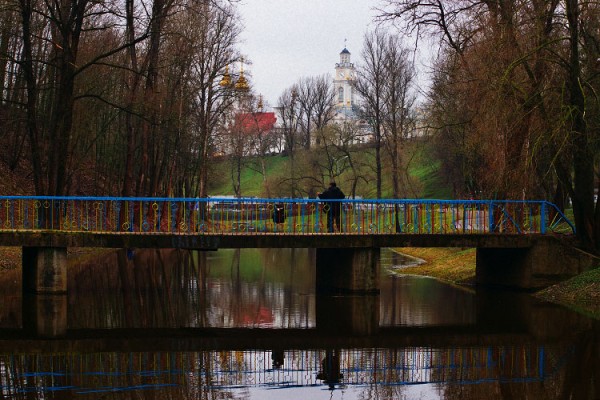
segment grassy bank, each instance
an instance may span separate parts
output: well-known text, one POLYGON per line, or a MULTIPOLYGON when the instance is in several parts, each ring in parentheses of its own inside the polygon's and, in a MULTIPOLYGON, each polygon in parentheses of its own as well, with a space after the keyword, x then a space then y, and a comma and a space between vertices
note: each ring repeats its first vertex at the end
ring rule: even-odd
POLYGON ((587 272, 536 293, 536 296, 547 301, 559 304, 596 319, 600 319, 600 268, 595 269, 587 272))
POLYGON ((471 283, 475 275, 475 258, 476 252, 474 248, 465 249, 459 248, 398 248, 397 251, 404 254, 421 259, 425 262, 417 266, 405 268, 402 272, 408 274, 415 275, 430 276, 448 282, 460 284, 471 283))

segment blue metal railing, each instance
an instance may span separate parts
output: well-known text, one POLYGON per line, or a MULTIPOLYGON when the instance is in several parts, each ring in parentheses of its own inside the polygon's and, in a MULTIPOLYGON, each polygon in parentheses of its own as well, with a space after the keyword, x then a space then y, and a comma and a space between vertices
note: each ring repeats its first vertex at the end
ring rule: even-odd
POLYGON ((284 362, 280 368, 272 367, 272 352, 259 350, 234 351, 172 352, 32 354, 0 354, 0 364, 7 366, 0 376, 7 385, 0 388, 9 394, 24 394, 35 390, 39 393, 50 392, 104 393, 119 390, 146 390, 169 386, 201 385, 206 390, 257 387, 273 388, 304 387, 325 384, 323 372, 331 376, 335 370, 339 384, 354 386, 372 385, 397 386, 446 383, 469 384, 496 382, 509 383, 542 382, 554 377, 566 367, 564 362, 572 356, 560 349, 541 346, 517 345, 439 349, 429 348, 369 349, 343 349, 338 352, 338 359, 326 364, 326 350, 288 350, 282 353, 284 362), (10 371, 10 376, 2 376, 10 371))
POLYGON ((161 198, 8 196, 0 196, 0 231, 49 231, 136 234, 240 234, 253 235, 269 233, 309 235, 327 233, 362 234, 387 234, 392 233, 415 234, 518 234, 575 233, 575 226, 554 204, 544 201, 485 200, 353 199, 340 200, 241 198, 161 198))

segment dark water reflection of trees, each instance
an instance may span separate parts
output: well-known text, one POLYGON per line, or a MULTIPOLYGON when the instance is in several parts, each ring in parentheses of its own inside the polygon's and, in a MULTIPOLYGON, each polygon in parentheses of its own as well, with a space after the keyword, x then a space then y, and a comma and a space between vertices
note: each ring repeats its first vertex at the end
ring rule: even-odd
POLYGON ((311 326, 314 279, 313 275, 306 273, 307 251, 270 249, 262 252, 249 252, 243 255, 241 251, 197 252, 166 250, 139 252, 132 256, 122 252, 108 256, 106 260, 95 265, 75 266, 70 272, 73 289, 69 295, 69 327, 74 328, 208 327, 287 327, 302 328, 311 326))
MULTIPOLYGON (((380 347, 332 346, 331 332, 323 331, 323 346, 300 349, 288 347, 182 351, 159 349, 120 351, 69 351, 58 354, 37 351, 0 354, 0 399, 97 399, 262 399, 277 398, 412 399, 593 399, 598 398, 600 356, 596 323, 566 310, 542 303, 524 294, 501 292, 478 292, 450 287, 429 279, 412 279, 388 273, 390 264, 398 262, 393 253, 383 252, 381 294, 374 298, 359 298, 348 302, 318 298, 315 294, 314 252, 304 250, 276 249, 205 252, 163 250, 110 253, 86 263, 71 263, 69 271, 68 330, 131 328, 297 328, 309 331, 322 329, 325 317, 328 329, 344 326, 353 312, 366 312, 373 303, 380 331, 367 334, 382 338, 380 347), (396 339, 387 337, 382 332, 402 328, 419 329, 396 339), (405 344, 424 337, 432 339, 430 345, 405 344), (463 345, 441 345, 451 335, 463 345), (354 311, 334 310, 337 304, 350 304, 354 311)), ((19 286, 8 282, 0 288, 0 329, 19 328, 21 321, 19 286)), ((355 332, 353 340, 359 344, 363 337, 355 332)))
MULTIPOLYGON (((133 257, 125 251, 107 255, 105 259, 93 264, 73 266, 70 271, 69 324, 72 328, 183 327, 245 327, 310 328, 315 326, 315 290, 314 253, 306 250, 283 249, 237 250, 213 252, 197 252, 166 250, 138 252, 133 257)), ((465 324, 473 322, 475 311, 475 298, 472 294, 443 285, 434 280, 420 278, 417 282, 383 273, 380 326, 465 324)))

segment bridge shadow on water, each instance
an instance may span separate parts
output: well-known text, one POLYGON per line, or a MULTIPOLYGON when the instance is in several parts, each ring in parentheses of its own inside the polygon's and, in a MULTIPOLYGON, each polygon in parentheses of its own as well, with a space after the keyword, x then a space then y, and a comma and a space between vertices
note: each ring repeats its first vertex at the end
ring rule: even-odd
POLYGON ((158 250, 71 256, 68 295, 22 295, 7 273, 0 294, 0 399, 96 399, 301 398, 388 399, 407 398, 442 399, 598 399, 600 360, 597 322, 559 307, 544 303, 525 293, 473 290, 448 286, 431 279, 406 277, 396 274, 397 255, 389 251, 382 252, 381 294, 360 296, 327 296, 315 294, 314 251, 293 249, 266 249, 207 252, 158 250))

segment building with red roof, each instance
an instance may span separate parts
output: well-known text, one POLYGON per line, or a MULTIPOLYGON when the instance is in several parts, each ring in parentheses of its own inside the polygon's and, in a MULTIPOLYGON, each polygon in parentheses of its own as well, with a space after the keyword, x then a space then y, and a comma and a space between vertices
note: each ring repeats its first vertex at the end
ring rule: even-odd
POLYGON ((235 115, 228 128, 228 134, 224 141, 219 145, 219 153, 224 155, 235 154, 246 156, 253 155, 263 155, 281 152, 281 141, 278 137, 276 126, 277 118, 275 112, 240 112, 235 115))
POLYGON ((252 134, 258 132, 270 132, 276 124, 276 117, 274 112, 253 112, 251 113, 240 113, 235 116, 235 124, 240 127, 245 134, 252 134))

